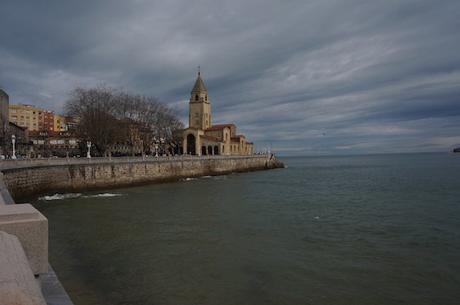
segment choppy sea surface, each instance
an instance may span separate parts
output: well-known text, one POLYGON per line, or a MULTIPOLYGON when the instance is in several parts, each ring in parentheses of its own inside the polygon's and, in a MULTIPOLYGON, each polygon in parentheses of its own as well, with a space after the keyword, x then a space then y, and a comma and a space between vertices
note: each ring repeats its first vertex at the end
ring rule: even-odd
POLYGON ((75 194, 56 194, 38 199, 34 204, 49 219, 50 235, 50 262, 76 305, 217 304, 221 305, 270 304, 364 304, 368 305, 389 304, 460 304, 460 154, 406 154, 400 155, 282 158, 288 168, 284 169, 185 180, 178 182, 75 194))

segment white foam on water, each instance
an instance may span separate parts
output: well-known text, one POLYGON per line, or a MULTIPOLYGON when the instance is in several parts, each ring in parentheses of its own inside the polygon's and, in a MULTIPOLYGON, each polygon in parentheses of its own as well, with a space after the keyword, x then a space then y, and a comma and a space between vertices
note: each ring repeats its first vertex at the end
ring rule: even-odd
POLYGON ((85 198, 100 198, 115 197, 122 196, 122 194, 116 193, 100 193, 102 194, 87 195, 82 197, 85 198))
POLYGON ((72 193, 62 194, 56 193, 56 194, 48 196, 39 197, 39 200, 48 201, 55 200, 72 199, 81 197, 82 194, 80 193, 72 193))
POLYGON ((190 181, 197 180, 197 178, 189 177, 182 180, 183 181, 190 181))
POLYGON ((91 195, 87 195, 83 196, 82 195, 81 193, 69 193, 63 194, 55 193, 57 194, 47 196, 39 197, 39 200, 45 201, 60 200, 66 199, 85 198, 101 198, 116 197, 121 196, 124 194, 114 193, 103 193, 91 195))

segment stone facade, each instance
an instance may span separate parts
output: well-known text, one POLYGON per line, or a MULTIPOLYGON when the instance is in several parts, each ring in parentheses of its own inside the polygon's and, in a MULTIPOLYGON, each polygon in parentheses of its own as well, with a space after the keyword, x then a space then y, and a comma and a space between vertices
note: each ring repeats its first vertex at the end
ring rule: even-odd
POLYGON ((254 152, 253 143, 247 141, 245 135, 236 135, 236 126, 233 124, 224 124, 212 125, 211 102, 206 88, 199 72, 198 76, 192 90, 189 102, 189 127, 183 131, 182 150, 185 154, 194 155, 252 155, 254 152))

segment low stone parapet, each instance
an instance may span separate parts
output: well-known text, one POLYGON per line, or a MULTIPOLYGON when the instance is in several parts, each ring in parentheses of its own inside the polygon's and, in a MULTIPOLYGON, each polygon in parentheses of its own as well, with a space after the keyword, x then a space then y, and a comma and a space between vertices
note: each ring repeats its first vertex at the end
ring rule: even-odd
POLYGON ((33 274, 37 275, 47 273, 48 271, 48 221, 43 215, 30 204, 14 204, 12 205, 0 205, 0 230, 16 236, 21 243, 24 250, 33 274))
POLYGON ((38 282, 35 278, 21 244, 16 236, 0 231, 0 305, 46 305, 46 301, 45 301, 40 288, 38 282))
POLYGON ((15 203, 3 179, 3 173, 0 172, 0 205, 15 204, 15 203))

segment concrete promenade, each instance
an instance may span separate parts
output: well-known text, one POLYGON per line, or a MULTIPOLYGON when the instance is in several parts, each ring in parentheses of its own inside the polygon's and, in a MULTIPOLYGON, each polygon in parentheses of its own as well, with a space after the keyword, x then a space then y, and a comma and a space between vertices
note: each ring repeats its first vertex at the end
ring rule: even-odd
POLYGON ((30 204, 16 204, 13 198, 63 190, 82 190, 90 188, 111 187, 192 177, 278 168, 284 166, 271 154, 246 156, 187 156, 103 158, 61 158, 18 160, 0 160, 0 305, 22 304, 29 305, 72 305, 71 301, 48 262, 48 220, 30 204))

